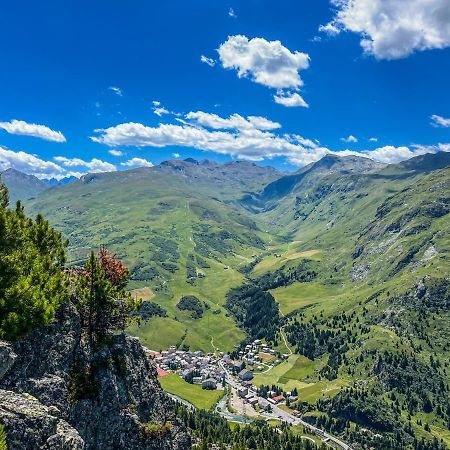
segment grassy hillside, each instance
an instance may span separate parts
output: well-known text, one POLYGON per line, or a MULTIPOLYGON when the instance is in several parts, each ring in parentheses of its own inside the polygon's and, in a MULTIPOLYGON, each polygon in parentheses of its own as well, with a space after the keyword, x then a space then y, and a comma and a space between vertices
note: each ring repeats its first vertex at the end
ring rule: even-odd
POLYGON ((80 181, 48 190, 27 206, 31 212, 41 211, 69 240, 69 257, 72 265, 81 262, 89 250, 105 245, 123 259, 132 272, 131 288, 148 287, 156 295, 151 299, 166 311, 167 317, 152 318, 133 327, 131 331, 141 337, 149 347, 161 349, 173 344, 184 345, 210 352, 217 347, 228 350, 241 341, 244 335, 224 309, 225 295, 229 289, 241 284, 243 277, 236 269, 250 261, 252 256, 262 252, 272 237, 259 229, 255 221, 240 208, 236 200, 249 190, 259 189, 280 174, 272 168, 262 168, 250 163, 232 163, 224 165, 189 160, 185 161, 170 161, 153 168, 144 168, 123 172, 85 175, 80 181), (182 295, 196 294, 207 306, 201 319, 192 319, 188 313, 175 307, 182 295))
POLYGON ((73 263, 82 260, 88 250, 104 244, 118 253, 132 270, 132 286, 150 302, 141 313, 141 321, 130 328, 149 347, 159 350, 173 344, 208 351, 219 349, 229 351, 247 337, 264 335, 282 352, 290 349, 295 354, 277 367, 256 377, 257 384, 277 384, 286 390, 296 387, 300 395, 297 407, 323 427, 363 445, 387 449, 403 448, 428 449, 431 439, 438 439, 434 448, 450 444, 449 422, 450 346, 450 283, 449 279, 450 219, 450 153, 422 156, 397 165, 381 166, 366 159, 327 157, 288 177, 244 162, 221 166, 210 162, 168 162, 157 167, 117 173, 88 175, 78 182, 48 190, 27 206, 30 210, 43 212, 70 240, 70 255, 73 263), (181 297, 195 296, 195 311, 178 307, 181 297))
POLYGON ((443 445, 449 445, 449 417, 450 349, 448 345, 450 316, 449 244, 450 224, 450 168, 441 168, 450 163, 448 155, 436 155, 435 159, 429 156, 366 174, 329 174, 302 190, 294 189, 260 214, 260 218, 288 236, 295 244, 279 246, 255 265, 249 276, 258 280, 264 270, 270 271, 301 255, 312 255, 320 265, 317 278, 307 283, 295 283, 271 290, 282 315, 286 315, 284 330, 293 352, 307 357, 294 372, 297 355, 268 373, 256 377, 257 382, 267 384, 268 380, 287 388, 294 386, 299 388, 300 398, 326 415, 319 421, 321 425, 339 432, 342 419, 375 431, 365 437, 353 432, 352 438, 385 448, 414 445, 411 437, 443 440, 443 445), (381 426, 380 415, 368 416, 360 408, 370 404, 381 411, 385 408, 397 410, 398 417, 381 426), (320 384, 335 397, 331 402, 319 388, 320 384), (305 388, 319 393, 319 397, 310 396, 305 388), (382 431, 383 441, 377 440, 376 430, 382 431), (359 390, 348 395, 346 386, 359 390), (365 400, 359 405, 356 401, 357 397, 365 400), (328 390, 328 384, 337 388, 328 390))

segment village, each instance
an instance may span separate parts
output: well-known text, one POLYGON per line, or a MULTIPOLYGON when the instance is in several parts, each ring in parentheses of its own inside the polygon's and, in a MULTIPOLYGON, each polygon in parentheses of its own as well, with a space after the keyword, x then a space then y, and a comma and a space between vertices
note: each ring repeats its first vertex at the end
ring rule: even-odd
POLYGON ((253 384, 254 374, 268 371, 288 358, 289 354, 281 354, 272 349, 260 340, 255 340, 234 354, 234 360, 230 355, 223 352, 205 354, 200 351, 190 351, 178 350, 174 345, 164 351, 159 352, 148 350, 148 354, 156 362, 158 377, 163 377, 174 372, 187 383, 200 386, 205 390, 224 390, 228 384, 231 388, 230 403, 233 411, 255 417, 260 413, 264 412, 271 413, 273 405, 290 404, 298 400, 297 392, 284 392, 278 388, 270 389, 254 388, 253 384), (253 410, 244 408, 248 404, 253 410))
MULTIPOLYGON (((278 386, 254 386, 254 376, 271 370, 290 356, 289 354, 281 354, 268 346, 260 340, 255 340, 233 354, 234 358, 229 354, 222 352, 210 353, 206 354, 200 351, 179 350, 174 346, 160 352, 146 349, 148 356, 153 359, 156 365, 158 377, 162 380, 166 377, 175 376, 184 389, 190 386, 196 391, 193 395, 194 399, 201 392, 214 392, 218 394, 214 403, 210 408, 231 422, 244 423, 254 420, 260 420, 282 422, 292 425, 301 425, 310 433, 317 436, 327 445, 344 450, 352 450, 352 447, 336 437, 303 420, 302 413, 294 407, 298 402, 298 393, 295 388, 290 392, 285 392, 278 386)), ((180 402, 193 409, 197 407, 184 398, 179 392, 169 390, 169 395, 175 400, 180 402)))

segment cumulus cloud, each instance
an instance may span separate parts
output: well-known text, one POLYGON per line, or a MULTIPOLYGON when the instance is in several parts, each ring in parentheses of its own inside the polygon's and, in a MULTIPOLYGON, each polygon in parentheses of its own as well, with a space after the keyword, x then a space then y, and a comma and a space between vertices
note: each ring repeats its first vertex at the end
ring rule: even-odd
POLYGON ((113 146, 120 145, 158 147, 176 146, 194 148, 218 153, 231 155, 235 157, 256 161, 279 156, 295 157, 297 161, 309 161, 312 157, 314 160, 313 150, 299 143, 296 139, 277 136, 270 132, 254 129, 223 131, 210 130, 199 126, 194 126, 187 124, 178 125, 168 124, 161 124, 157 127, 151 127, 136 123, 125 123, 106 129, 96 130, 99 136, 91 137, 93 141, 113 146))
MULTIPOLYGON (((239 78, 246 77, 259 84, 279 90, 286 90, 297 91, 304 85, 299 72, 308 68, 311 60, 308 54, 297 51, 292 52, 278 41, 268 41, 263 38, 256 38, 250 39, 243 35, 228 36, 228 39, 218 48, 219 58, 223 68, 236 70, 239 78)), ((279 91, 276 97, 293 97, 291 93, 280 94, 279 91)), ((297 104, 293 104, 294 100, 288 106, 305 106, 295 97, 297 104)), ((281 100, 276 103, 284 104, 281 100)))
POLYGON ((440 49, 450 46, 450 13, 448 0, 345 0, 330 0, 337 8, 336 17, 329 23, 320 27, 320 30, 332 35, 336 35, 345 30, 351 31, 361 35, 361 45, 365 53, 373 55, 379 59, 397 59, 406 57, 416 51, 422 51, 430 49, 440 49))
POLYGON ((65 137, 60 131, 55 131, 46 126, 32 123, 28 123, 24 121, 20 120, 12 120, 9 122, 0 122, 0 127, 6 131, 11 134, 29 136, 35 137, 50 141, 62 143, 67 141, 65 137))
POLYGON ((341 138, 341 141, 348 143, 357 143, 358 141, 358 140, 355 136, 351 135, 350 135, 347 137, 341 138))
POLYGON ((250 116, 245 118, 238 114, 232 114, 227 118, 223 118, 216 114, 207 113, 200 111, 195 112, 190 112, 184 117, 193 123, 194 123, 214 129, 225 129, 248 130, 256 129, 261 130, 272 130, 280 128, 281 124, 272 121, 262 116, 250 116))
POLYGON ((305 101, 298 93, 294 92, 289 92, 279 91, 274 97, 275 102, 284 106, 289 107, 310 107, 305 101))
POLYGON ((214 67, 216 63, 216 61, 215 60, 204 55, 201 55, 200 59, 201 61, 202 62, 210 66, 210 67, 214 67))
POLYGON ((108 151, 109 154, 113 156, 118 157, 122 156, 125 154, 121 151, 116 149, 112 149, 108 151))
POLYGON ((421 155, 427 153, 433 153, 437 150, 430 148, 417 148, 411 149, 405 146, 396 147, 394 146, 383 146, 385 147, 378 148, 374 150, 366 151, 361 152, 366 156, 374 160, 379 162, 390 163, 397 163, 411 158, 415 156, 421 155))
POLYGON ((450 127, 450 118, 445 118, 441 116, 437 115, 432 115, 431 117, 432 121, 432 125, 436 127, 450 127))
POLYGON ((280 41, 268 41, 262 38, 258 38, 248 39, 246 36, 240 35, 230 36, 218 49, 220 60, 224 68, 235 69, 238 73, 238 77, 249 77, 255 82, 273 88, 299 88, 303 83, 300 77, 299 71, 309 67, 309 55, 297 51, 292 52, 282 45, 280 41))
MULTIPOLYGON (((192 148, 254 161, 284 157, 291 163, 300 166, 316 161, 328 154, 335 154, 341 156, 364 156, 380 162, 393 163, 426 153, 435 153, 439 151, 450 151, 450 144, 439 144, 432 146, 385 146, 373 150, 365 149, 358 151, 348 149, 336 151, 323 146, 316 140, 309 139, 297 134, 279 134, 275 133, 282 125, 260 116, 252 116, 244 117, 236 113, 226 117, 197 110, 177 119, 178 124, 161 124, 156 127, 149 126, 139 123, 124 123, 104 129, 95 130, 96 135, 90 138, 95 142, 106 144, 111 147, 122 146, 145 147, 171 147, 192 148)), ((357 142, 357 138, 351 135, 346 139, 350 142, 357 142)), ((172 153, 175 158, 181 157, 179 153, 172 153)))
POLYGON ((123 96, 123 92, 121 88, 114 86, 110 86, 108 89, 115 93, 115 94, 119 96, 123 96))
POLYGON ((53 158, 53 159, 60 164, 65 167, 81 167, 85 168, 94 173, 100 172, 116 171, 116 166, 110 163, 94 158, 90 161, 86 161, 79 158, 68 158, 64 156, 57 156, 53 158))
POLYGON ((121 162, 121 166, 134 167, 152 167, 153 163, 147 160, 142 158, 135 157, 125 162, 121 162))
POLYGON ((378 138, 374 137, 370 137, 372 138, 369 138, 369 142, 378 142, 378 138))
POLYGON ((20 171, 37 176, 39 178, 63 178, 64 169, 57 164, 50 161, 46 161, 41 159, 35 155, 30 154, 23 151, 14 151, 0 146, 0 172, 9 168, 13 168, 20 171))

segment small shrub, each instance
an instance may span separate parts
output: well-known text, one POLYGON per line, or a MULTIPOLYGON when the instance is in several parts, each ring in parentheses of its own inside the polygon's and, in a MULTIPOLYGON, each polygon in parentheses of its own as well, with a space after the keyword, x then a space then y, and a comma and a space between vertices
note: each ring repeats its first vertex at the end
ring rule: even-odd
POLYGON ((171 422, 166 422, 163 424, 152 422, 141 424, 140 430, 144 438, 157 438, 161 439, 172 431, 173 426, 171 422))

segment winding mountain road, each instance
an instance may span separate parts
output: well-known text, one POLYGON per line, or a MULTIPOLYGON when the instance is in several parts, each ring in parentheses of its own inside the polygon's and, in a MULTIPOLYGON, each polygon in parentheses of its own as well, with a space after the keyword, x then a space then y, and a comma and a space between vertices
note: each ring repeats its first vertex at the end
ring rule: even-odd
MULTIPOLYGON (((355 450, 351 446, 337 437, 332 435, 297 417, 283 410, 276 405, 272 405, 272 413, 264 413, 263 415, 268 418, 281 420, 292 425, 302 425, 312 433, 320 437, 324 443, 331 442, 343 450, 355 450)), ((222 367, 226 374, 225 380, 231 387, 231 389, 237 390, 240 386, 239 382, 232 377, 223 364, 222 367)), ((256 393, 257 392, 249 388, 249 393, 251 394, 259 400, 265 400, 256 393)))

